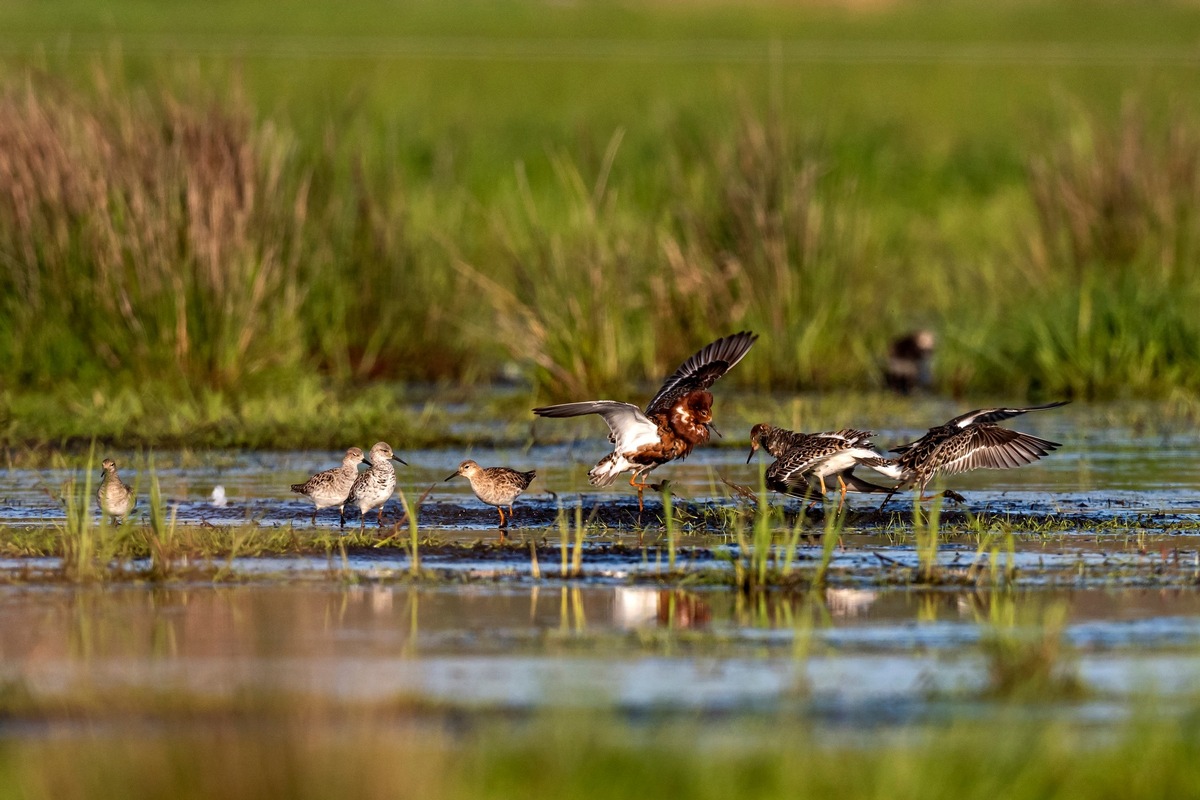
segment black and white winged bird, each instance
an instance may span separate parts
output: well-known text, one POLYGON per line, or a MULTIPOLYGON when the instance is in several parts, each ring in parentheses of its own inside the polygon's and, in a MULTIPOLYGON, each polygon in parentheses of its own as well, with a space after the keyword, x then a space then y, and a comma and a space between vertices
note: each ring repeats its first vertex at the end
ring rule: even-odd
POLYGON ((644 411, 629 403, 607 400, 578 402, 534 408, 533 412, 539 416, 557 418, 599 414, 609 426, 613 452, 607 455, 588 473, 591 485, 608 486, 623 472, 632 471, 630 485, 637 489, 639 509, 643 509, 643 492, 646 487, 645 476, 656 467, 673 460, 685 458, 697 445, 708 441, 712 427, 712 396, 708 389, 743 358, 757 339, 757 335, 746 330, 714 341, 686 360, 664 383, 644 411))
POLYGON ((887 460, 872 444, 872 432, 852 429, 815 433, 801 433, 761 423, 750 429, 751 449, 747 464, 760 447, 775 458, 765 474, 767 487, 782 494, 803 497, 811 493, 809 480, 814 477, 819 481, 821 497, 827 493, 825 477, 836 477, 840 488, 839 511, 844 505, 847 491, 868 492, 889 492, 888 488, 871 484, 853 475, 853 468, 860 464, 868 465, 887 460))
MULTIPOLYGON (((1044 405, 1021 408, 990 408, 971 411, 932 429, 917 441, 890 449, 899 456, 893 459, 863 459, 861 463, 899 482, 885 498, 880 508, 898 491, 917 486, 921 501, 933 498, 925 496, 926 486, 938 475, 957 474, 980 468, 1007 469, 1030 464, 1058 448, 1062 444, 1000 426, 995 423, 1029 412, 1063 406, 1070 401, 1057 401, 1044 405)), ((958 499, 957 494, 947 494, 958 499)))

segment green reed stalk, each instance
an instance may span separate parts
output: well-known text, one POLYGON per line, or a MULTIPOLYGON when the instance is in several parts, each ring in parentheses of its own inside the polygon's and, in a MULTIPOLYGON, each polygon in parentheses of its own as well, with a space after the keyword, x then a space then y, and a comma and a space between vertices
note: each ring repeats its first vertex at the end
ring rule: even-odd
MULTIPOLYGON (((91 508, 93 494, 92 465, 95 460, 95 441, 90 444, 84 470, 82 494, 79 489, 78 477, 74 475, 67 482, 64 493, 66 509, 66 520, 64 529, 63 570, 67 577, 77 580, 94 579, 98 574, 96 556, 98 547, 96 531, 92 523, 91 508)), ((102 513, 100 525, 104 524, 102 513)))
POLYGON ((937 557, 940 533, 939 527, 940 515, 943 500, 940 495, 934 500, 927 518, 920 506, 919 493, 914 493, 914 508, 913 527, 915 544, 918 560, 918 568, 920 579, 928 583, 935 580, 937 572, 937 557))
POLYGON ((804 515, 797 515, 796 519, 791 528, 787 539, 782 570, 782 574, 785 578, 790 576, 793 566, 795 557, 804 525, 804 515))
MULTIPOLYGON (((165 578, 173 571, 175 562, 179 556, 179 548, 176 523, 177 515, 177 507, 171 510, 169 518, 164 513, 163 501, 159 479, 155 470, 153 454, 145 467, 149 475, 150 528, 147 534, 153 573, 160 578, 165 578)), ((139 472, 139 483, 142 476, 139 472)))
POLYGON ((758 586, 767 586, 769 564, 772 556, 773 533, 771 525, 772 512, 765 484, 765 473, 760 466, 760 476, 759 499, 757 507, 754 526, 753 549, 751 556, 751 573, 758 586))
POLYGON ((560 500, 558 504, 557 520, 560 536, 560 575, 565 578, 569 575, 568 568, 570 553, 569 554, 571 536, 570 527, 567 520, 566 513, 560 500))
POLYGON ((571 574, 579 577, 582 573, 583 542, 585 531, 582 515, 582 504, 578 503, 575 507, 574 512, 574 530, 575 534, 574 545, 574 549, 572 555, 572 567, 571 574))
POLYGON ((418 508, 410 506, 403 490, 398 488, 397 492, 403 509, 407 518, 410 535, 409 547, 410 553, 410 565, 409 572, 411 576, 416 577, 420 575, 419 524, 417 515, 418 508))
POLYGON ((663 505, 664 523, 666 528, 668 551, 668 571, 673 574, 675 572, 676 560, 677 536, 672 494, 668 487, 663 493, 663 505))
POLYGON ((827 579, 829 567, 836 549, 841 539, 845 521, 844 515, 831 514, 826 516, 824 531, 822 537, 822 555, 814 579, 814 585, 819 586, 824 586, 827 579))

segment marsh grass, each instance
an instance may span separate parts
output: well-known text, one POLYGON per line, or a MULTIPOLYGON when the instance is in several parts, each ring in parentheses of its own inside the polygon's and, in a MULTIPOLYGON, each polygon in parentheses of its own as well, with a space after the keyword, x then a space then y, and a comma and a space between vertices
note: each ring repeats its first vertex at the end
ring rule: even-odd
POLYGON ((522 725, 486 716, 467 724, 405 723, 405 711, 342 714, 314 703, 290 703, 303 713, 282 711, 249 716, 182 713, 152 737, 132 727, 105 725, 103 735, 86 729, 73 735, 13 739, 0 759, 0 775, 15 796, 37 798, 195 798, 219 796, 240 800, 285 796, 303 798, 342 796, 440 799, 529 797, 528 793, 592 799, 653 795, 727 799, 772 796, 836 796, 846 798, 993 798, 999 793, 1016 800, 1113 797, 1115 789, 1130 799, 1189 796, 1197 785, 1191 758, 1198 739, 1192 715, 1142 716, 1115 723, 1102 735, 1080 723, 1032 721, 1018 713, 898 731, 883 729, 847 742, 841 737, 823 738, 810 721, 779 716, 763 720, 722 720, 723 737, 714 736, 712 720, 651 717, 633 724, 617 715, 546 712, 522 725))
POLYGON ((157 473, 154 466, 154 460, 151 455, 144 471, 139 471, 139 481, 143 472, 149 473, 149 526, 144 528, 151 559, 151 575, 159 580, 170 577, 184 554, 179 531, 176 524, 177 516, 177 508, 171 508, 168 516, 163 499, 157 473))
MULTIPOLYGON (((841 514, 827 514, 821 541, 822 546, 820 557, 813 579, 813 586, 818 587, 824 587, 826 583, 835 551, 842 540, 842 536, 845 523, 845 516, 841 514)), ((785 562, 783 574, 784 579, 788 578, 790 562, 785 562)))
POLYGON ((1015 132, 989 143, 1004 164, 1029 162, 1017 181, 997 166, 965 200, 953 160, 930 152, 971 152, 974 131, 925 137, 875 153, 882 130, 854 130, 842 142, 792 111, 783 91, 763 98, 734 90, 703 114, 668 96, 659 115, 614 114, 628 124, 600 125, 600 101, 583 98, 573 132, 516 118, 505 132, 519 157, 479 164, 470 178, 454 162, 494 128, 442 136, 436 126, 404 132, 404 148, 344 128, 321 109, 314 134, 227 76, 181 83, 164 64, 129 65, 119 57, 94 64, 92 85, 25 70, 0 85, 0 312, 0 372, 5 388, 0 435, 17 442, 52 436, 140 435, 130 419, 149 421, 142 442, 159 445, 201 435, 219 445, 328 437, 309 410, 378 381, 518 379, 543 396, 574 397, 655 381, 707 340, 744 327, 764 336, 730 381, 778 389, 876 386, 885 342, 918 322, 939 330, 939 381, 953 390, 1086 396, 1193 394, 1200 384, 1192 307, 1200 297, 1187 269, 1200 249, 1194 210, 1200 185, 1200 126, 1182 111, 1153 115, 1134 104, 1116 123, 1097 111, 1032 142, 1015 132), (74 390, 85 417, 63 404, 52 417, 22 401, 33 393, 74 390), (962 218, 964 208, 985 210, 955 226, 912 234, 914 215, 962 218), (282 411, 254 410, 284 386, 282 411), (98 414, 90 397, 115 398, 98 414))
POLYGON ((912 526, 915 551, 918 559, 918 578, 923 582, 931 583, 937 580, 939 573, 937 560, 940 537, 941 539, 940 518, 943 499, 939 494, 933 501, 927 514, 920 505, 920 492, 914 492, 914 506, 912 526))
POLYGON ((61 553, 63 575, 69 580, 79 582, 102 580, 112 573, 123 572, 123 562, 141 554, 142 549, 134 543, 138 538, 134 516, 139 510, 136 500, 143 471, 139 470, 134 484, 135 508, 119 522, 99 512, 92 476, 95 470, 95 445, 89 449, 81 470, 75 471, 62 488, 62 501, 65 507, 66 521, 55 529, 60 533, 58 545, 53 548, 61 553))

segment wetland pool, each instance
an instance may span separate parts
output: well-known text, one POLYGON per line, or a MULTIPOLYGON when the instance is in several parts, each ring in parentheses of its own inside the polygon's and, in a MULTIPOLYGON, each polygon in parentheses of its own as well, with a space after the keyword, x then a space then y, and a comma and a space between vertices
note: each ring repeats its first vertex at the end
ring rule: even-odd
POLYGON ((469 586, 465 587, 288 585, 275 583, 225 586, 10 586, 0 592, 0 680, 6 692, 61 711, 84 698, 124 698, 117 706, 153 712, 156 697, 212 709, 256 698, 407 709, 408 714, 522 712, 558 707, 664 713, 789 714, 823 725, 897 725, 981 712, 994 664, 988 644, 996 617, 1013 614, 1018 623, 1004 635, 1018 638, 1052 606, 1063 611, 1061 637, 1072 655, 1062 664, 1087 687, 1086 699, 1032 706, 1028 712, 1098 720, 1131 713, 1148 696, 1192 701, 1200 674, 1200 596, 1184 590, 1043 590, 1000 595, 987 592, 833 589, 800 597, 779 595, 750 598, 728 591, 616 586, 469 586))
MULTIPOLYGON (((649 494, 642 515, 627 485, 599 491, 586 485, 586 470, 604 451, 602 440, 471 451, 401 450, 400 487, 419 507, 419 575, 415 578, 407 528, 338 529, 336 511, 325 510, 311 525, 311 506, 287 487, 339 462, 339 452, 155 453, 155 473, 173 523, 189 537, 248 531, 282 534, 291 544, 282 552, 204 554, 167 580, 146 580, 150 559, 122 562, 119 579, 93 584, 64 582, 58 556, 23 557, 12 550, 30 531, 66 529, 64 487, 81 473, 65 468, 0 470, 0 535, 11 545, 0 564, 0 682, 28 708, 68 707, 82 696, 112 697, 171 696, 202 706, 277 696, 455 714, 562 707, 665 713, 793 714, 823 725, 877 726, 986 713, 999 675, 1029 654, 1052 653, 1049 671, 1069 673, 1083 693, 1027 706, 1028 713, 1100 720, 1131 713, 1150 696, 1190 705, 1200 684, 1200 445, 1192 432, 1172 435, 1117 429, 1071 438, 1072 416, 1047 414, 1023 420, 1022 429, 1070 444, 1027 469, 959 475, 950 485, 968 497, 965 508, 946 505, 937 553, 920 553, 908 496, 879 513, 877 496, 853 495, 822 584, 810 580, 823 558, 824 514, 804 515, 800 501, 774 498, 772 569, 787 561, 801 579, 747 592, 733 577, 751 558, 747 542, 756 508, 736 487, 756 487, 762 465, 745 463, 746 449, 712 446, 654 473, 669 480, 677 516, 670 548, 661 495, 649 494), (443 480, 464 457, 540 471, 504 544, 499 543, 494 509, 476 501, 464 479, 443 480), (938 581, 922 580, 923 557, 936 566, 938 581)), ((132 528, 147 529, 146 490, 137 454, 114 454, 143 499, 132 528)), ((395 500, 388 507, 389 523, 402 514, 395 500)))

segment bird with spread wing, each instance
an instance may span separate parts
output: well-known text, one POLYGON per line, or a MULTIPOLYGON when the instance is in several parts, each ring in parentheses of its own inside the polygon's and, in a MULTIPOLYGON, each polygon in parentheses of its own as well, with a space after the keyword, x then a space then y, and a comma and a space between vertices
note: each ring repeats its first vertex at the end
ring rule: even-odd
POLYGON ((607 455, 588 473, 591 485, 608 486, 623 472, 632 471, 630 485, 637 489, 639 510, 643 509, 643 495, 646 475, 657 466, 688 456, 695 446, 708 441, 712 427, 712 396, 708 389, 743 358, 757 339, 757 335, 745 330, 714 341, 686 360, 665 382, 643 412, 633 404, 609 400, 587 401, 548 406, 532 409, 537 416, 557 418, 599 414, 609 426, 613 452, 607 455))
MULTIPOLYGON (((1030 464, 1058 448, 1062 444, 1000 426, 995 423, 1032 411, 1044 410, 1065 405, 1068 401, 1058 401, 1044 405, 1021 408, 987 408, 969 412, 931 429, 917 441, 891 449, 900 456, 894 459, 863 459, 861 463, 899 482, 886 497, 881 509, 897 491, 916 486, 920 493, 920 500, 932 499, 925 496, 926 487, 938 474, 957 474, 980 468, 1001 469, 1014 468, 1030 464)), ((960 498, 954 493, 946 493, 950 497, 960 498)))

